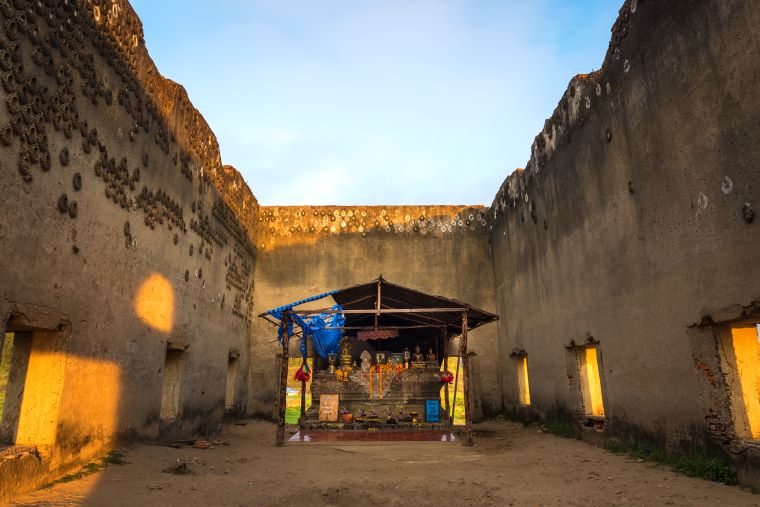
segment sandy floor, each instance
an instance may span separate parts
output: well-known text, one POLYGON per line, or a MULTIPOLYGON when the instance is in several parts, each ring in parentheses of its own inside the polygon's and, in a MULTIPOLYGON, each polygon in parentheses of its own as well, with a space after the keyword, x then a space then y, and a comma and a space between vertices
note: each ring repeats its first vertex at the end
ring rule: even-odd
POLYGON ((488 435, 477 438, 475 448, 465 448, 459 443, 410 442, 338 444, 289 444, 284 448, 273 447, 274 426, 263 422, 251 422, 245 426, 231 425, 223 436, 231 445, 204 450, 143 445, 127 450, 127 465, 112 465, 105 471, 23 497, 14 505, 59 505, 188 506, 203 505, 226 506, 330 505, 353 506, 378 505, 386 506, 575 505, 637 505, 760 506, 760 497, 741 488, 680 476, 666 469, 613 454, 578 441, 559 438, 508 422, 491 422, 478 427, 488 435), (179 460, 187 461, 193 475, 177 475, 161 472, 179 460))

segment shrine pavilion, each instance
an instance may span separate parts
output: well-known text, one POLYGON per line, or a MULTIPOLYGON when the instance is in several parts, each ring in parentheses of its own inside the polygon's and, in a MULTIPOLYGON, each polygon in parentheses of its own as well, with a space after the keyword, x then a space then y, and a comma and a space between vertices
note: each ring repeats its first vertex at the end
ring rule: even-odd
POLYGON ((471 416, 469 408, 470 376, 467 348, 468 331, 498 319, 496 315, 457 300, 429 294, 388 282, 381 277, 370 282, 314 296, 267 311, 258 316, 277 326, 282 352, 279 411, 276 444, 284 444, 286 397, 290 339, 299 338, 302 364, 295 376, 302 384, 300 429, 311 433, 324 431, 439 432, 452 430, 454 401, 449 399, 449 390, 445 388, 441 406, 441 389, 459 378, 459 368, 461 363, 465 417, 465 445, 472 445, 471 416), (304 304, 329 298, 335 302, 332 306, 314 310, 302 309, 304 304), (459 336, 455 374, 448 369, 452 341, 459 336), (312 406, 307 409, 305 402, 306 383, 310 380, 311 384, 312 406), (306 358, 312 355, 314 359, 312 372, 306 358))

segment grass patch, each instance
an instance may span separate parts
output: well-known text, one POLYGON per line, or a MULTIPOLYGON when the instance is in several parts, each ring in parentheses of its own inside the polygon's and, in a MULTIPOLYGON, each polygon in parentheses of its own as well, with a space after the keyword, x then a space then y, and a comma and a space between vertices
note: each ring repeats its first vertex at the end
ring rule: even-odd
POLYGON ((730 465, 719 458, 707 456, 704 452, 687 457, 678 457, 672 465, 674 471, 682 473, 691 477, 698 477, 708 479, 714 481, 732 485, 737 483, 736 473, 730 465))
POLYGON ((104 456, 92 462, 85 465, 75 472, 64 476, 54 481, 45 484, 39 489, 48 489, 56 485, 61 484, 68 483, 82 478, 97 472, 103 471, 110 465, 121 465, 129 463, 124 460, 124 453, 117 451, 110 451, 104 456))
POLYGON ((539 414, 529 411, 524 412, 516 410, 503 410, 500 415, 505 419, 514 422, 521 423, 524 427, 538 426, 544 431, 561 437, 568 438, 577 439, 579 435, 576 429, 568 421, 557 418, 550 418, 543 420, 539 414))
POLYGON ((122 451, 110 451, 108 454, 99 460, 104 464, 109 465, 111 464, 116 465, 122 465, 130 463, 124 459, 125 455, 122 451))
POLYGON ((661 449, 644 447, 632 440, 626 441, 611 441, 605 446, 607 450, 617 454, 626 454, 637 459, 656 463, 668 466, 674 471, 688 476, 706 479, 731 485, 737 484, 736 472, 728 463, 717 457, 709 456, 703 448, 697 446, 690 454, 670 454, 661 449))
POLYGON ((543 429, 555 435, 565 438, 578 439, 578 434, 576 430, 569 422, 558 419, 547 419, 543 424, 543 429))

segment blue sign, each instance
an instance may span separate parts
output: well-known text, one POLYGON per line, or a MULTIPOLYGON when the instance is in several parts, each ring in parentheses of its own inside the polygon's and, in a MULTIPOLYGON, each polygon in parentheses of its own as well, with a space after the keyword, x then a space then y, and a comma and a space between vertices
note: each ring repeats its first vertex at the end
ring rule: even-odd
POLYGON ((440 413, 439 415, 440 404, 440 400, 426 400, 425 410, 426 410, 425 418, 426 422, 439 422, 440 413))

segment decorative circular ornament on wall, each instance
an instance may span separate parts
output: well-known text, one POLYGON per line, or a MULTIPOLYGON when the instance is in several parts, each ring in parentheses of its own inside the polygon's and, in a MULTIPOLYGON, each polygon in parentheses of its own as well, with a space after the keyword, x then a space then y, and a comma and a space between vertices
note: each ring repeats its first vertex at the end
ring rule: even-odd
POLYGON ((731 178, 730 177, 726 175, 723 179, 721 186, 721 190, 723 194, 727 195, 731 193, 733 189, 733 182, 731 178))
POLYGON ((704 210, 707 209, 708 205, 708 199, 707 195, 703 192, 701 192, 698 196, 697 201, 697 205, 700 209, 704 210))

